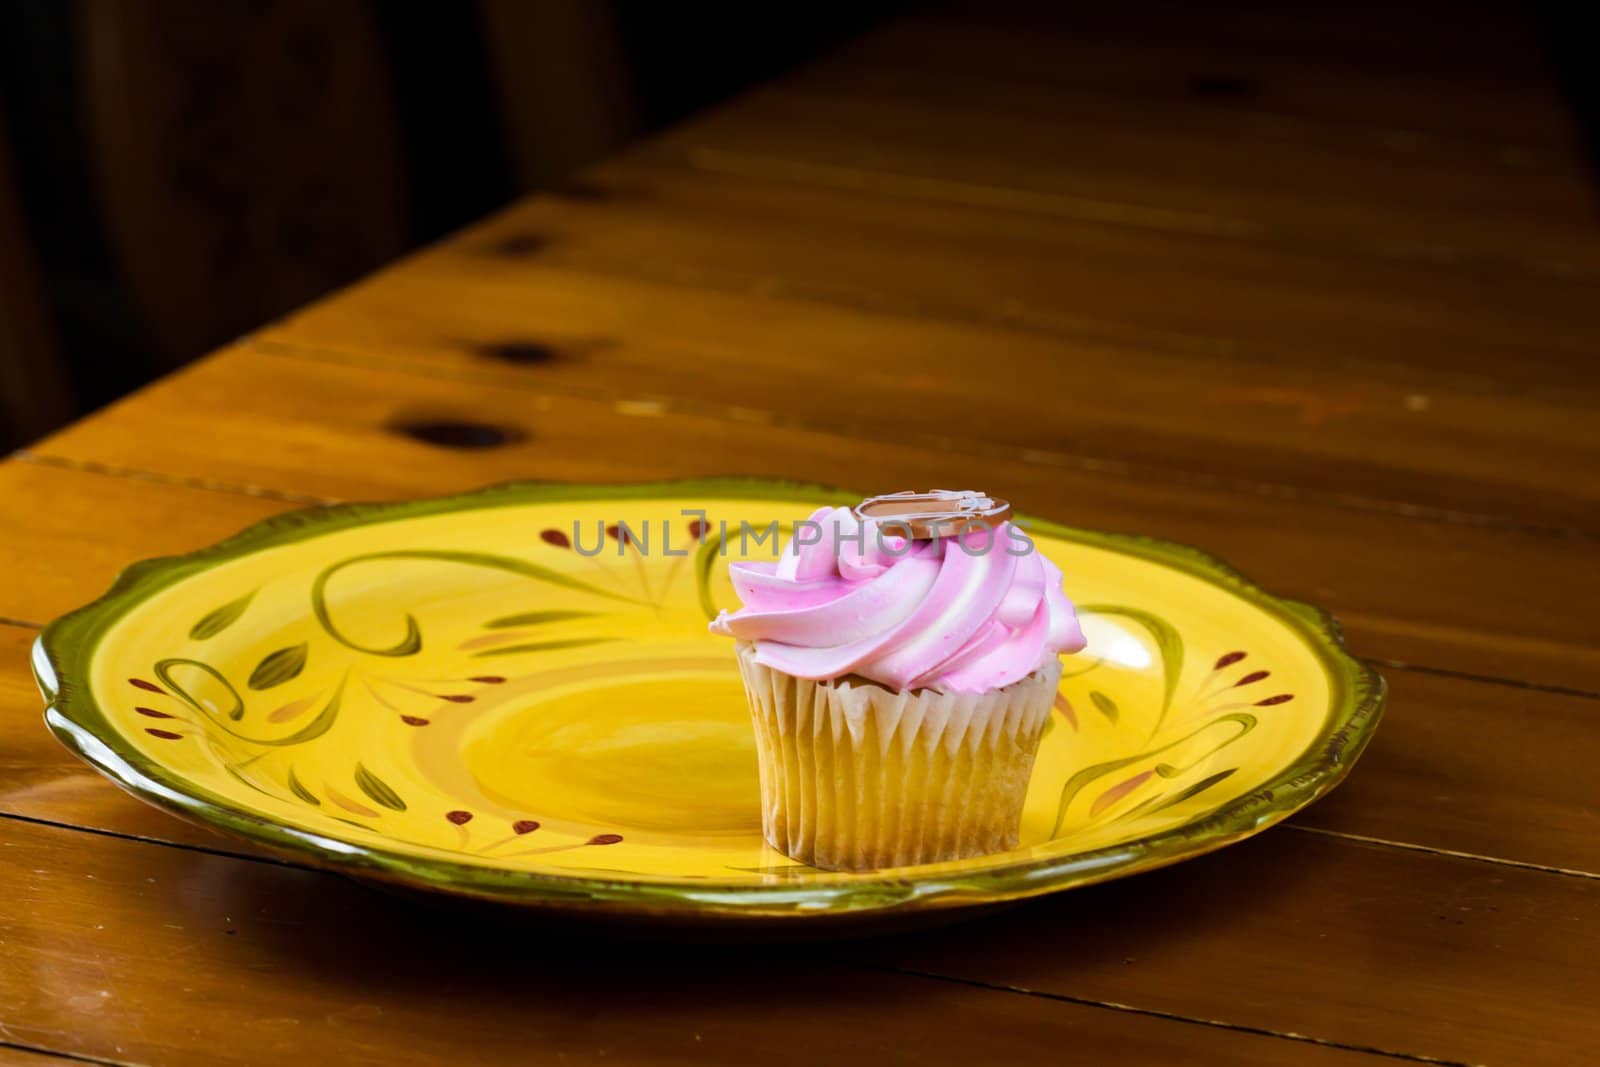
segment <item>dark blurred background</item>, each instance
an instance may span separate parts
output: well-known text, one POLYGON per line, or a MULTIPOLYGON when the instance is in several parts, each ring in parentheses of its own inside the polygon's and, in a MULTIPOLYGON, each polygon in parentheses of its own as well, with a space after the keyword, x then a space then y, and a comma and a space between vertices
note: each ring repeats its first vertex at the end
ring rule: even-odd
POLYGON ((528 192, 560 182, 581 166, 868 27, 898 5, 889 2, 687 5, 621 0, 6 0, 0 3, 0 447, 14 447, 528 192))
MULTIPOLYGON (((611 0, 3 0, 0 20, 0 446, 16 446, 527 192, 562 182, 576 169, 673 120, 771 76, 915 3, 675 4, 611 0)), ((1593 131, 1594 77, 1580 15, 1553 5, 1526 9, 1549 57, 1551 74, 1593 131)))

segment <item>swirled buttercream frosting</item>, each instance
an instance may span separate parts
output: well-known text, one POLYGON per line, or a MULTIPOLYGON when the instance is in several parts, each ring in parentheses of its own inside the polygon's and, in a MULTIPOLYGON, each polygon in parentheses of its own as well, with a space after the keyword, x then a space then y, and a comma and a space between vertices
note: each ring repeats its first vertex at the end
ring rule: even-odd
POLYGON ((1083 649, 1085 642, 1074 608, 1063 592, 1061 570, 1040 553, 1030 538, 996 508, 948 507, 956 521, 933 526, 947 536, 917 537, 936 508, 914 509, 899 502, 913 494, 900 494, 855 508, 820 508, 797 527, 776 561, 730 563, 729 574, 742 607, 721 613, 710 625, 712 632, 751 643, 758 663, 799 678, 818 681, 856 675, 898 691, 928 687, 956 694, 997 690, 1028 676, 1054 656, 1083 649), (921 525, 914 529, 895 515, 914 512, 921 525), (895 507, 870 506, 884 499, 897 500, 895 507))

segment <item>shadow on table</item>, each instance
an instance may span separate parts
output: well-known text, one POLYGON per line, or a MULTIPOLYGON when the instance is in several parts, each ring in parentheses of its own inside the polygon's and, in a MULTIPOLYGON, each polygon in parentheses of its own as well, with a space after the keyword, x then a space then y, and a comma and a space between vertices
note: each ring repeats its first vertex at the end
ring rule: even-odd
POLYGON ((704 996, 706 987, 753 1004, 769 1000, 805 977, 842 967, 872 971, 889 969, 955 976, 999 973, 1011 961, 1044 961, 1056 975, 1156 959, 1188 940, 1227 940, 1238 924, 1260 921, 1252 900, 1295 897, 1328 855, 1304 834, 1283 832, 1161 871, 977 913, 954 912, 883 930, 823 928, 820 934, 784 922, 758 927, 666 927, 549 915, 505 907, 372 888, 346 879, 273 866, 229 867, 226 882, 213 887, 240 931, 285 962, 365 988, 426 988, 446 981, 458 988, 511 988, 591 1005, 596 992, 648 994, 657 1001, 704 996))

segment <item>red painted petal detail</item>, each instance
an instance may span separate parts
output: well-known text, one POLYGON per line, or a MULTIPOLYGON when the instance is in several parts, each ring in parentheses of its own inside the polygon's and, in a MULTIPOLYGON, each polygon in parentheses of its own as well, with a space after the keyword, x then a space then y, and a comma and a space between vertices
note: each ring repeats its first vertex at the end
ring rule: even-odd
POLYGON ((1064 694, 1058 692, 1055 697, 1053 703, 1055 709, 1061 712, 1072 728, 1074 732, 1078 732, 1079 728, 1078 720, 1074 709, 1064 694))
POLYGON ((164 695, 166 691, 153 683, 137 678, 129 678, 129 683, 135 687, 147 691, 164 695))
POLYGON ((544 543, 561 548, 571 548, 570 538, 561 531, 553 528, 544 530, 539 534, 540 538, 544 543))
POLYGON ((184 735, 176 732, 153 728, 146 728, 147 733, 158 738, 172 740, 182 739, 184 735))
POLYGON ((1155 771, 1146 770, 1106 790, 1092 803, 1089 814, 1093 817, 1123 798, 1151 778, 1155 771))
POLYGON ((474 701, 475 697, 470 695, 454 694, 436 694, 439 699, 455 703, 470 703, 474 701))
POLYGON ((1218 659, 1214 666, 1214 670, 1220 670, 1239 662, 1247 657, 1247 653, 1243 651, 1234 651, 1225 654, 1218 659))
POLYGON ((1278 705, 1289 702, 1293 699, 1293 695, 1285 693, 1275 695, 1255 702, 1255 706, 1271 706, 1278 705))
POLYGON ((427 718, 410 715, 401 715, 400 717, 402 722, 411 726, 417 727, 429 725, 431 721, 427 718))
POLYGON ((525 819, 516 821, 512 826, 514 833, 522 835, 538 830, 541 824, 537 820, 525 819))
POLYGON ((508 680, 504 676, 486 675, 484 676, 475 676, 468 679, 469 681, 481 684, 494 685, 502 684, 508 680))
POLYGON ((1247 674, 1234 683, 1234 688, 1250 685, 1265 679, 1270 676, 1270 671, 1264 670, 1259 670, 1247 674))
POLYGON ((176 717, 168 713, 147 707, 139 706, 133 708, 137 713, 148 717, 160 719, 171 719, 176 717))
POLYGON ((710 523, 699 519, 693 519, 688 525, 691 536, 697 541, 703 540, 710 528, 710 523))
POLYGON ((463 810, 454 810, 446 813, 446 819, 450 822, 459 826, 464 825, 472 820, 473 816, 471 812, 463 810))
POLYGON ((597 834, 585 843, 591 845, 609 845, 621 842, 623 839, 622 835, 613 833, 597 834))

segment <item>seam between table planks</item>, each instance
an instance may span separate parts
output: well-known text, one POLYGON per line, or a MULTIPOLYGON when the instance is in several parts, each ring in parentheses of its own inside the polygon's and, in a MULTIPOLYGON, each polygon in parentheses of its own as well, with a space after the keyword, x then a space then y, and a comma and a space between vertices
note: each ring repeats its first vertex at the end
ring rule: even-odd
MULTIPOLYGON (((1227 115, 1316 135, 1329 131, 1350 136, 1349 142, 1335 142, 1334 149, 1393 162, 1408 162, 1418 158, 1447 164, 1459 160, 1488 161, 1494 172, 1512 175, 1560 173, 1560 166, 1574 163, 1573 154, 1548 145, 1458 131, 1440 131, 1413 125, 1391 125, 1314 115, 1292 109, 1231 100, 1227 115)), ((1183 123, 1173 124, 1166 116, 1174 110, 1186 114, 1216 114, 1183 93, 1161 92, 1159 83, 1131 92, 1101 87, 1091 82, 1063 83, 1031 73, 965 71, 948 75, 911 63, 842 54, 825 55, 812 69, 827 73, 857 70, 925 78, 940 77, 968 84, 1048 92, 1093 105, 1134 103, 1152 108, 1148 113, 1117 112, 1109 121, 1162 132, 1184 132, 1183 123)), ((1305 142, 1330 147, 1319 135, 1301 140, 1269 137, 1270 143, 1296 145, 1305 142)), ((1230 140, 1256 140, 1253 130, 1221 135, 1230 140)))
MULTIPOLYGON (((1563 877, 1600 881, 1600 873, 1477 853, 1310 826, 1288 820, 1280 828, 1364 844, 1450 858, 1521 869, 1563 877)), ((0 818, 83 832, 127 840, 218 855, 268 862, 300 869, 315 870, 319 868, 289 860, 164 840, 34 816, 0 812, 0 818)), ((40 627, 0 618, 0 625, 37 631, 40 627)))
POLYGON ((991 982, 911 968, 878 966, 870 968, 885 973, 909 976, 995 991, 1167 1020, 1314 1045, 1351 1052, 1448 1067, 1474 1067, 1467 1062, 1343 1042, 1290 1032, 1183 1015, 1121 1003, 1036 990, 1021 986, 991 982))
MULTIPOLYGON (((1514 253, 1476 252, 1421 238, 1398 241, 1369 240, 1357 248, 1335 236, 1297 233, 1289 223, 1260 221, 1244 215, 1123 201, 934 176, 926 172, 859 167, 718 146, 711 141, 736 143, 735 135, 703 134, 697 125, 660 135, 583 172, 596 179, 617 175, 624 186, 631 167, 711 175, 884 200, 960 205, 976 210, 1064 220, 1076 224, 1232 243, 1320 260, 1388 262, 1406 269, 1480 280, 1506 278, 1579 286, 1600 277, 1600 268, 1566 260, 1517 257, 1514 253)), ((1099 320, 1094 328, 1070 328, 1057 321, 1030 319, 1021 309, 997 305, 990 314, 945 310, 933 315, 917 302, 867 291, 870 301, 831 300, 838 306, 897 314, 927 321, 965 322, 1046 337, 1091 340, 1178 354, 1231 356, 1255 347, 1218 331, 1140 328, 1126 321, 1099 320)), ((484 230, 526 206, 561 202, 560 189, 523 200, 461 231, 428 251, 453 252, 484 230)), ((664 281, 658 276, 613 265, 594 269, 612 276, 664 281)), ((1571 355, 1588 354, 1579 341, 1557 346, 1571 355)), ((827 300, 827 290, 818 288, 816 299, 827 300)), ((1579 391, 1579 387, 1563 384, 1562 391, 1579 391)))
MULTIPOLYGON (((1234 241, 1300 252, 1311 251, 1348 260, 1386 262, 1428 267, 1478 277, 1522 277, 1575 285, 1594 281, 1597 271, 1557 260, 1466 252, 1450 243, 1438 242, 1317 239, 1289 232, 1282 223, 1195 211, 936 177, 928 174, 838 165, 723 148, 707 142, 691 143, 684 155, 687 167, 704 172, 767 179, 820 188, 915 197, 925 201, 1001 210, 1126 228, 1234 241)), ((681 135, 698 139, 698 131, 681 135)))
MULTIPOLYGON (((1600 881, 1600 873, 1549 864, 1538 864, 1508 857, 1443 848, 1433 845, 1422 845, 1413 841, 1400 841, 1358 833, 1350 833, 1343 830, 1331 830, 1299 824, 1292 819, 1281 824, 1283 829, 1320 835, 1367 845, 1373 845, 1405 851, 1455 859, 1537 872, 1564 878, 1577 878, 1581 880, 1600 881)), ((227 856, 236 856, 248 859, 258 859, 300 869, 317 870, 317 867, 272 857, 260 857, 219 849, 204 848, 200 846, 145 837, 94 827, 82 827, 71 822, 52 821, 35 816, 23 816, 0 811, 0 819, 15 819, 22 822, 36 822, 41 825, 52 825, 61 829, 70 829, 133 841, 143 841, 149 845, 161 845, 170 848, 184 848, 227 856)), ((1520 685, 1517 681, 1500 678, 1483 678, 1467 675, 1460 680, 1477 685, 1520 685)), ((43 629, 40 625, 0 618, 0 624, 36 632, 43 629)), ((1563 690, 1563 696, 1577 696, 1583 699, 1600 699, 1600 694, 1578 693, 1563 690)), ((1396 667, 1407 672, 1429 673, 1429 670, 1402 664, 1396 667)), ((101 474, 111 478, 118 476, 95 470, 87 474, 101 474)), ((1525 688, 1540 688, 1531 685, 1525 688)))
POLYGON ((1495 676, 1383 658, 1365 657, 1366 662, 1376 667, 1492 685, 1503 686, 1583 699, 1600 700, 1600 691, 1576 687, 1495 676))
MULTIPOLYGON (((1600 701, 1600 691, 1513 678, 1479 674, 1376 657, 1360 657, 1371 666, 1417 674, 1449 678, 1469 683, 1514 688, 1585 700, 1600 701)), ((181 478, 161 476, 139 477, 148 472, 124 472, 97 464, 79 464, 56 457, 37 457, 26 462, 112 477, 126 477, 132 480, 147 480, 154 483, 274 498, 272 491, 262 490, 255 492, 218 483, 209 483, 203 486, 181 478)), ((0 625, 38 632, 44 630, 48 624, 0 615, 0 625)), ((337 498, 314 498, 317 505, 335 505, 348 502, 337 498)))
MULTIPOLYGON (((1181 485, 1247 495, 1293 500, 1310 498, 1348 510, 1375 513, 1411 520, 1467 526, 1600 543, 1600 532, 1574 526, 1531 523, 1508 516, 1421 505, 1352 493, 1311 489, 1287 483, 1220 477, 1195 470, 1036 448, 1022 448, 908 431, 897 434, 897 439, 939 451, 964 450, 1037 467, 1064 467, 1092 475, 1181 485)), ((639 417, 660 417, 675 413, 738 422, 749 422, 855 440, 864 439, 866 427, 781 414, 751 407, 701 403, 682 396, 627 397, 611 390, 583 389, 534 381, 509 372, 481 373, 409 359, 386 359, 358 348, 248 337, 249 348, 264 354, 316 363, 378 368, 403 374, 520 390, 550 396, 609 402, 618 414, 639 417)), ((14 454, 14 458, 65 465, 76 461, 25 450, 14 454)))
MULTIPOLYGON (((834 958, 831 963, 865 972, 887 973, 1015 995, 1019 995, 1212 1028, 1412 1062, 1442 1065, 1446 1067, 1471 1067, 1465 1062, 1409 1053, 1235 1023, 1109 1001, 1033 990, 1028 988, 915 969, 871 964, 845 958, 834 958)), ((80 826, 34 817, 0 813, 0 817, 57 831, 107 837, 139 844, 176 849, 226 859, 285 867, 332 878, 332 874, 325 869, 265 855, 243 853, 80 826)), ((68 1059, 99 1064, 118 1064, 125 1062, 77 1055, 13 1043, 14 1047, 68 1059)))
MULTIPOLYGON (((1201 326, 1156 328, 1137 325, 1125 315, 1102 318, 1048 312, 1001 300, 932 312, 913 296, 894 296, 853 284, 842 288, 815 277, 792 278, 752 275, 749 271, 657 268, 616 261, 583 265, 562 263, 559 267, 574 274, 693 288, 732 296, 751 295, 805 299, 861 313, 889 313, 911 321, 960 324, 1055 340, 1074 340, 1157 354, 1184 356, 1201 355, 1260 365, 1276 362, 1278 348, 1259 339, 1241 339, 1228 330, 1201 326)), ((696 163, 692 153, 712 151, 660 137, 584 172, 588 183, 625 192, 642 176, 647 189, 656 174, 709 175, 816 192, 854 192, 853 203, 917 201, 913 190, 878 189, 851 182, 806 181, 774 171, 707 167, 696 163)), ((400 263, 432 262, 436 255, 495 254, 493 246, 509 235, 498 231, 525 210, 564 207, 566 198, 560 189, 521 200, 400 263)), ((1127 224, 1146 214, 1153 225, 1141 228, 1168 240, 1179 235, 1192 242, 1217 237, 1207 229, 1229 217, 1186 209, 1169 209, 1085 198, 1085 203, 1128 214, 1127 224), (1194 232, 1167 224, 1186 219, 1194 223, 1194 232)), ((1517 378, 1487 379, 1478 371, 1464 380, 1487 381, 1499 390, 1514 384, 1530 395, 1592 396, 1595 386, 1566 382, 1529 385, 1517 378)), ((1438 261, 1424 256, 1420 262, 1399 268, 1427 277, 1451 278, 1438 261)), ((1255 242, 1251 248, 1325 263, 1331 257, 1255 242)), ((1548 338, 1542 343, 1553 352, 1587 356, 1588 348, 1570 338, 1557 342, 1548 338)), ((1071 224, 1129 231, 1112 219, 1084 218, 1071 224)), ((325 308, 365 282, 358 282, 300 311, 325 308)), ((1416 372, 1417 366, 1402 358, 1397 361, 1368 358, 1364 361, 1416 372)), ((1005 207, 976 203, 972 209, 1005 215, 1005 207)), ((298 312, 270 324, 291 330, 298 312)), ((1511 341, 1477 346, 1489 352, 1503 352, 1511 341)), ((828 165, 801 161, 790 165, 827 169, 828 165)), ((944 201, 923 196, 923 206, 944 201)), ((758 162, 768 157, 748 153, 748 159, 758 162)), ((581 224, 565 236, 581 236, 581 224)))
POLYGON ((80 833, 140 844, 224 858, 264 864, 317 873, 328 873, 325 869, 263 853, 253 853, 216 846, 208 846, 129 833, 38 816, 0 811, 0 819, 57 830, 80 833))
MULTIPOLYGON (((22 1041, 13 1041, 0 1038, 0 1048, 10 1048, 22 1053, 27 1053, 40 1057, 47 1057, 71 1064, 104 1064, 104 1067, 124 1067, 135 1062, 130 1059, 102 1059, 98 1056, 85 1056, 81 1053, 65 1053, 40 1045, 28 1045, 22 1041)), ((5 1024, 0 1021, 0 1033, 5 1029, 5 1024)))
MULTIPOLYGON (((138 1061, 117 1060, 53 1049, 7 1038, 0 1037, 0 1048, 9 1049, 72 1063, 86 1063, 100 1065, 107 1067, 128 1067, 138 1061)), ((0 1034, 5 1032, 4 1022, 0 1020, 0 1034)))
MULTIPOLYGON (((846 53, 825 56, 770 89, 786 97, 831 96, 863 88, 862 79, 869 79, 879 102, 911 108, 927 106, 912 90, 933 79, 943 86, 961 86, 1010 94, 1016 104, 1005 109, 1024 118, 1061 119, 1070 123, 1183 137, 1201 134, 1228 145, 1312 148, 1349 160, 1395 165, 1456 166, 1469 162, 1495 177, 1569 177, 1582 162, 1581 153, 1556 141, 1538 144, 1491 134, 1430 130, 1414 125, 1388 125, 1354 118, 1338 119, 1234 98, 1224 108, 1180 89, 1181 80, 1142 82, 1139 88, 1110 87, 1090 81, 1062 82, 1031 73, 968 70, 941 72, 915 62, 846 53), (890 92, 878 93, 886 77, 896 82, 890 92)), ((979 105, 994 110, 997 102, 987 97, 979 105)))
POLYGON ((8 459, 37 466, 52 467, 163 485, 173 485, 206 491, 223 492, 288 503, 316 506, 344 503, 340 499, 194 477, 169 475, 164 473, 40 453, 24 449, 11 454, 8 459))
MULTIPOLYGON (((351 502, 345 498, 314 496, 206 479, 193 478, 52 455, 22 451, 11 454, 11 460, 36 466, 66 470, 95 475, 192 489, 208 492, 218 492, 313 506, 329 506, 351 502)), ((1588 700, 1600 700, 1600 691, 1522 679, 1479 674, 1384 658, 1366 658, 1366 662, 1385 668, 1452 678, 1471 683, 1505 686, 1588 700)), ((46 624, 0 616, 0 624, 10 624, 41 631, 46 624)))
MULTIPOLYGON (((1126 1005, 1037 991, 1017 986, 990 983, 917 970, 884 967, 879 969, 886 972, 939 981, 1142 1015, 1300 1042, 1322 1045, 1338 1049, 1424 1063, 1459 1065, 1457 1061, 1346 1044, 1295 1034, 1233 1024, 1126 1005)), ((230 484, 195 478, 177 478, 159 474, 77 461, 63 460, 58 457, 23 454, 19 459, 44 465, 55 465, 108 476, 175 484, 212 491, 229 492, 293 503, 333 503, 332 499, 230 484)), ((1592 878, 1599 876, 1536 865, 1410 845, 1373 838, 1297 826, 1293 829, 1375 844, 1529 868, 1545 872, 1592 878)), ((129 840, 212 853, 224 857, 274 863, 283 861, 167 842, 131 835, 119 834, 34 819, 25 819, 43 825, 92 833, 100 833, 129 840)), ((1506 679, 1485 678, 1453 672, 1435 670, 1434 672, 1493 684, 1522 685, 1531 688, 1546 688, 1596 699, 1597 694, 1506 679)), ((68 1060, 93 1063, 112 1063, 116 1061, 52 1051, 0 1040, 0 1045, 38 1052, 68 1060)), ((1508 527, 1522 531, 1561 536, 1576 533, 1560 527, 1545 528, 1515 525, 1508 527)), ((1444 512, 1439 516, 1394 512, 1409 518, 1448 522, 1461 521, 1454 513, 1444 512)), ((1390 662, 1393 667, 1409 670, 1429 671, 1434 669, 1390 662)), ((0 622, 35 629, 36 624, 0 618, 0 622)), ((1084 468, 1110 474, 1115 469, 1112 464, 1084 468)), ((1085 457, 1064 457, 1075 463, 1096 463, 1085 457)), ((1465 520, 1497 518, 1492 516, 1474 516, 1463 512, 1465 520)), ((1318 498, 1329 499, 1326 494, 1317 493, 1318 498)), ((1287 495, 1298 495, 1305 490, 1297 490, 1287 495)), ((1261 489, 1251 488, 1242 491, 1257 492, 1261 489)), ((285 863, 292 867, 300 865, 285 863)))
MULTIPOLYGON (((700 268, 653 271, 613 263, 558 264, 556 268, 569 274, 710 292, 733 297, 754 295, 811 303, 862 314, 889 315, 914 322, 964 326, 1049 340, 1082 342, 1159 355, 1189 357, 1198 355, 1258 364, 1270 363, 1273 355, 1255 342, 1243 342, 1228 333, 1137 327, 1121 319, 1081 320, 1069 315, 1029 312, 1025 307, 1004 302, 965 309, 946 307, 936 313, 915 299, 854 287, 828 286, 814 278, 788 279, 732 270, 714 272, 700 268)), ((455 255, 484 254, 473 247, 473 240, 503 222, 520 206, 559 202, 559 194, 550 194, 517 204, 427 251, 455 255)), ((739 174, 700 168, 700 172, 790 184, 836 192, 850 186, 827 186, 756 173, 739 174)), ((657 156, 626 157, 614 163, 679 167, 693 173, 697 168, 671 159, 671 153, 662 148, 657 156)), ((1212 218, 1192 211, 1107 203, 1112 209, 1158 216, 1212 218)), ((1594 394, 1594 387, 1564 383, 1536 385, 1534 394, 1585 396, 1594 394)), ((1167 236, 1178 234, 1191 238, 1215 238, 1217 234, 1158 226, 1132 226, 1167 236)), ((1256 246, 1301 255, 1305 250, 1258 241, 1256 246)), ((1116 228, 1112 220, 1086 217, 1072 221, 1116 228)), ((267 325, 289 331, 294 328, 292 315, 267 325)), ((1406 362, 1379 361, 1406 371, 1420 369, 1406 362)), ((1423 259, 1408 265, 1438 269, 1439 262, 1423 259)), ((1558 350, 1570 355, 1586 355, 1577 346, 1565 345, 1558 350)), ((1506 388, 1507 381, 1479 377, 1497 390, 1506 388)), ((872 195, 896 197, 883 190, 860 189, 872 195)), ((993 210, 992 205, 968 205, 993 210)))
MULTIPOLYGON (((694 149, 650 157, 659 165, 673 164, 689 172, 789 185, 799 189, 949 205, 1125 231, 1220 242, 1326 261, 1385 264, 1477 281, 1514 278, 1576 286, 1591 283, 1600 272, 1551 260, 1541 267, 1531 261, 1520 272, 1500 269, 1507 257, 1414 240, 1349 247, 1351 241, 1286 231, 1284 225, 1206 212, 955 181, 912 172, 878 171, 714 149, 694 149)), ((887 312, 927 322, 960 323, 1054 339, 1079 340, 1178 355, 1206 355, 1269 364, 1273 353, 1260 339, 1241 338, 1221 329, 1144 328, 1122 318, 1078 320, 1009 304, 929 307, 909 298, 870 290, 855 297, 807 281, 801 285, 807 299, 866 312, 887 312)), ((661 280, 646 270, 610 265, 593 268, 620 277, 661 280)), ((1564 383, 1541 388, 1586 396, 1593 388, 1564 383)), ((717 289, 712 280, 676 277, 673 282, 717 289)), ((1579 346, 1568 343, 1551 348, 1573 356, 1581 354, 1579 346)))
MULTIPOLYGON (((807 70, 861 67, 897 70, 932 78, 945 72, 927 61, 937 55, 940 37, 966 33, 966 22, 956 13, 934 9, 895 18, 823 53, 807 70), (901 58, 909 53, 922 62, 901 58)), ((1126 96, 1163 102, 1192 101, 1190 95, 1174 96, 1167 78, 1214 68, 1213 57, 1229 68, 1240 66, 1240 55, 1209 57, 1171 39, 1159 41, 1144 55, 1159 62, 1146 76, 1154 79, 1135 92, 1115 83, 1105 87, 1099 80, 1065 81, 1040 74, 1037 60, 1016 68, 966 68, 959 71, 959 80, 1006 86, 1037 86, 1068 96, 1118 100, 1126 96)), ((1364 117, 1342 116, 1297 107, 1256 103, 1252 98, 1229 97, 1227 108, 1241 113, 1283 116, 1315 130, 1357 130, 1379 135, 1399 133, 1425 140, 1559 159, 1570 158, 1557 137, 1528 142, 1498 131, 1478 131, 1418 123, 1393 124, 1364 117)), ((1086 28, 1076 43, 1099 57, 1123 55, 1133 43, 1124 29, 1086 28)), ((1025 23, 1001 21, 983 24, 980 31, 1000 45, 1031 36, 1038 29, 1025 23)), ((1305 61, 1310 72, 1328 78, 1349 76, 1354 71, 1338 57, 1325 54, 1305 61)), ((1547 93, 1534 97, 1521 88, 1516 91, 1520 103, 1548 112, 1560 111, 1560 99, 1547 93)), ((1392 84, 1393 71, 1384 74, 1392 84)))
POLYGON ((1365 844, 1370 844, 1450 858, 1462 859, 1524 869, 1566 877, 1600 881, 1600 874, 1586 871, 1511 859, 1392 840, 1348 832, 1288 823, 1287 827, 1303 832, 1365 844))
MULTIPOLYGON (((1313 834, 1350 842, 1433 856, 1525 870, 1559 877, 1600 882, 1599 873, 1442 848, 1302 825, 1288 820, 1270 829, 1313 834)), ((0 819, 204 854, 266 863, 301 870, 322 872, 324 868, 277 857, 150 837, 37 816, 0 811, 0 819)))

